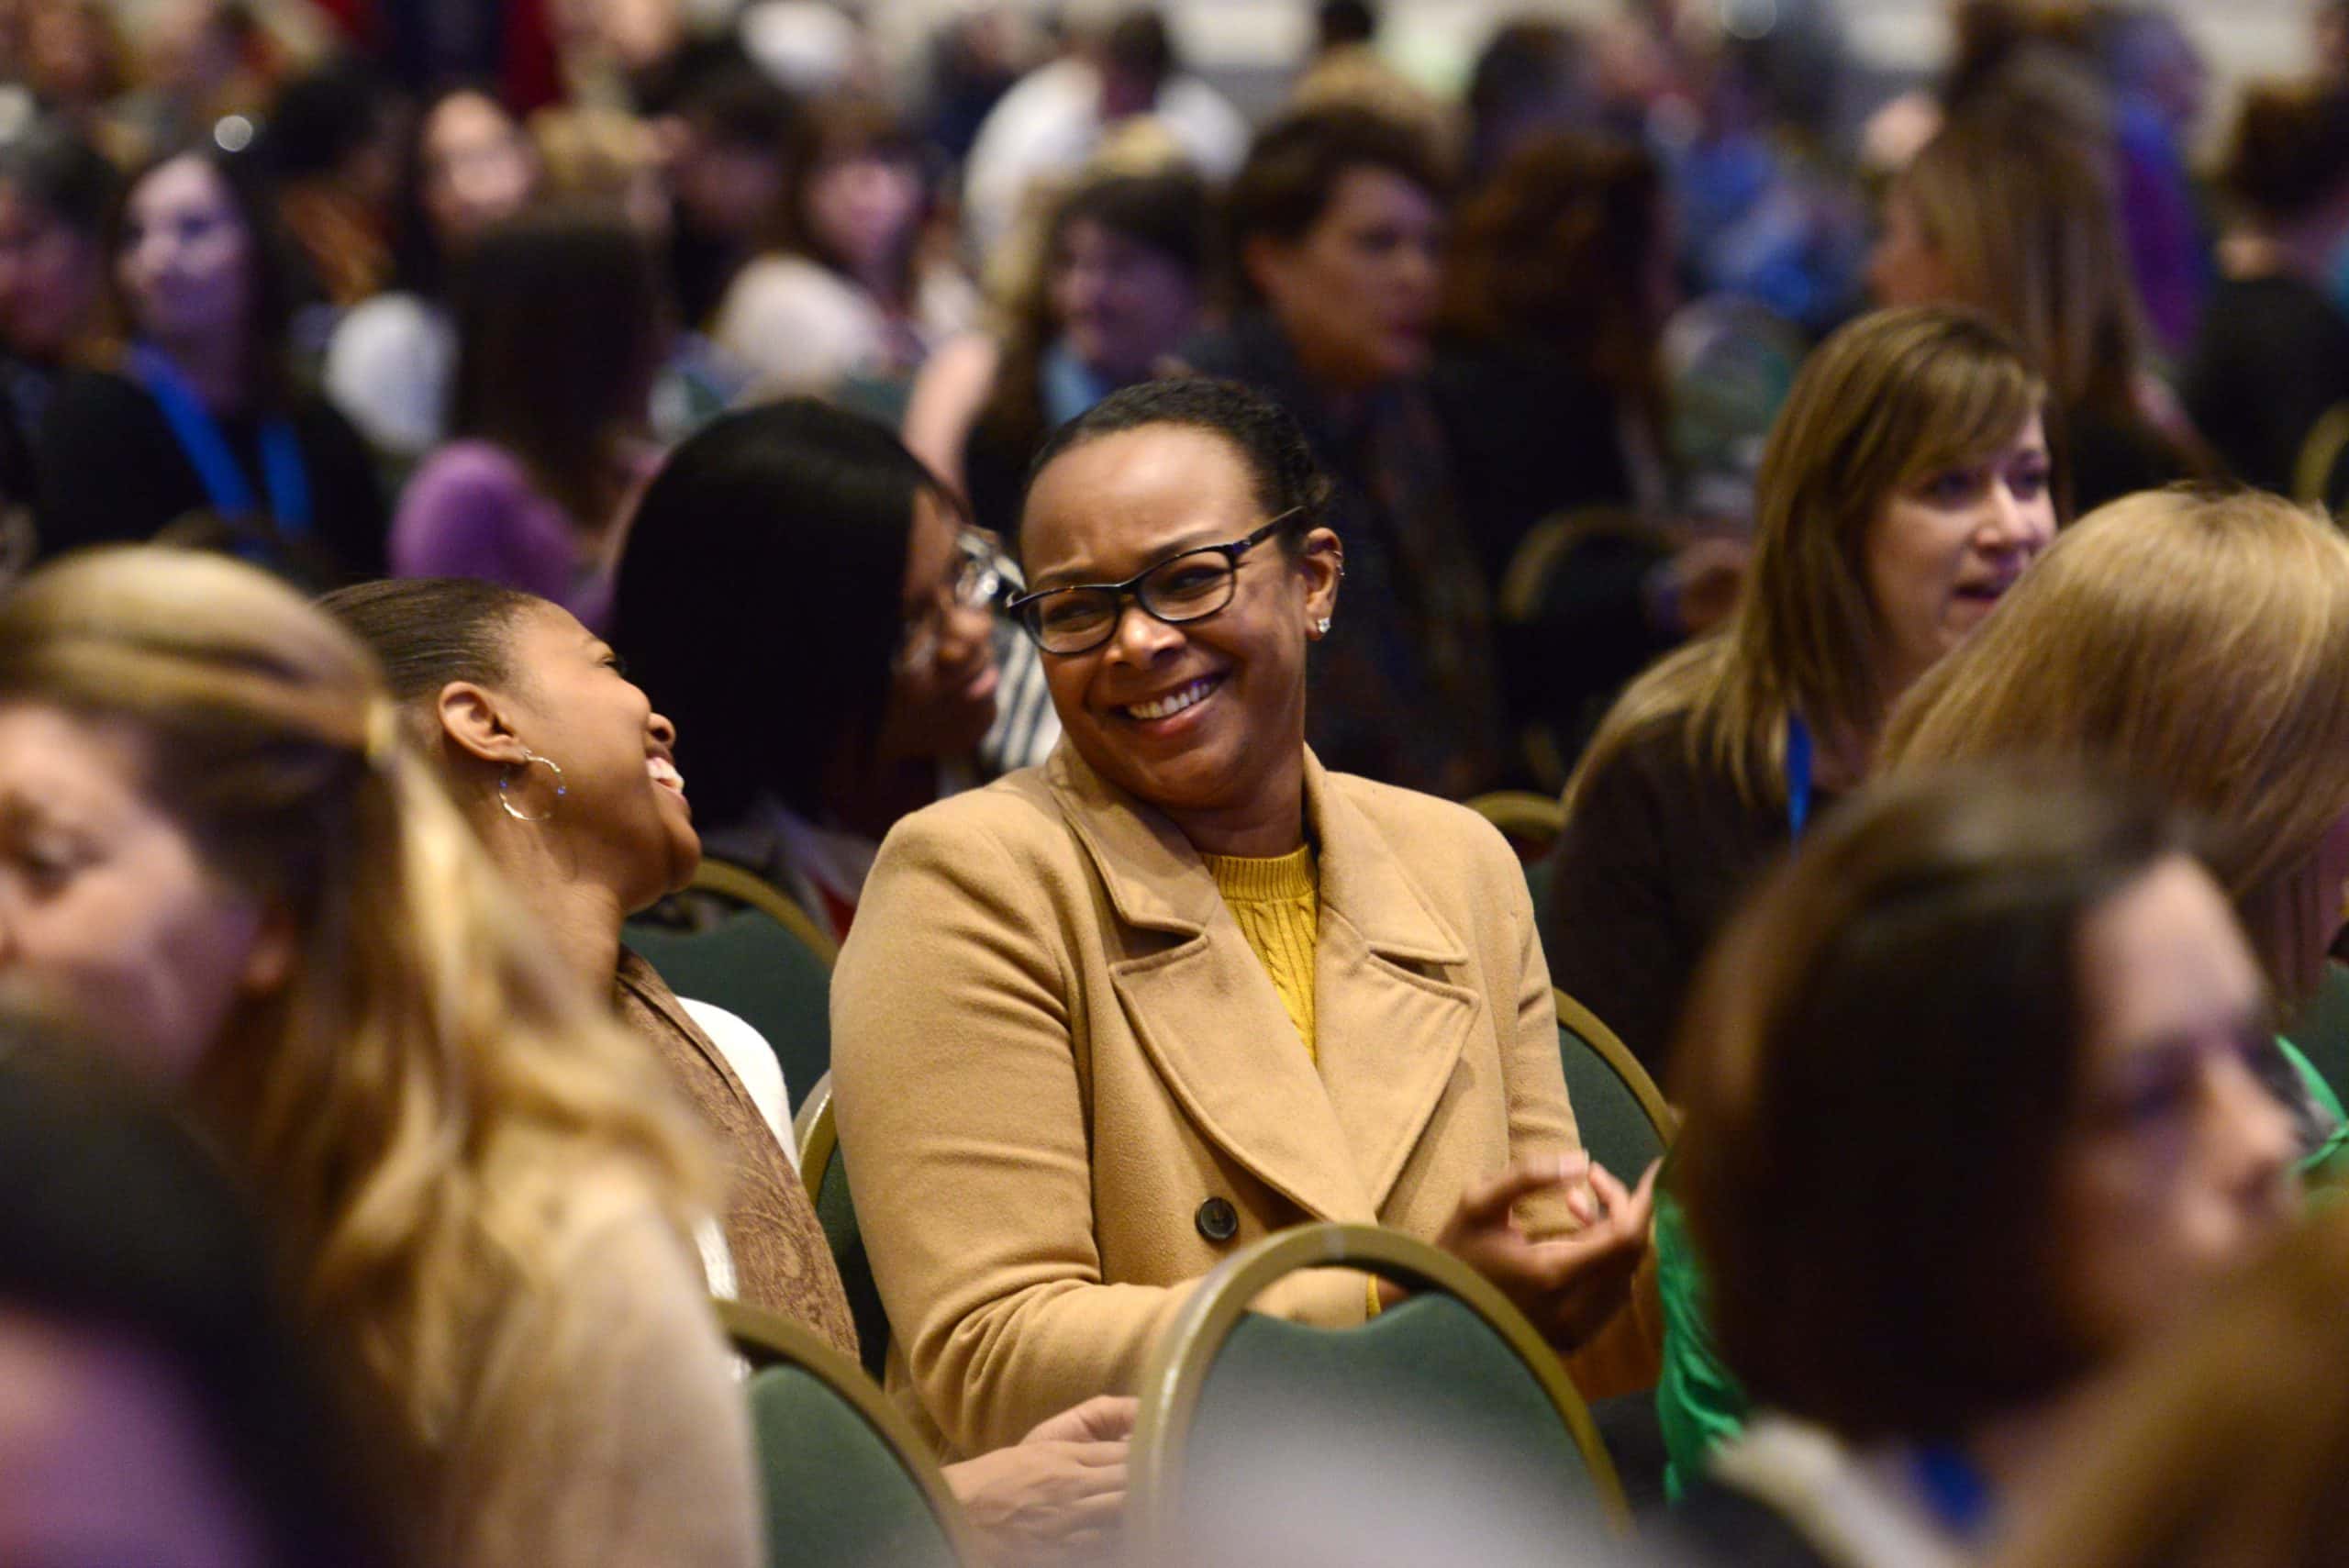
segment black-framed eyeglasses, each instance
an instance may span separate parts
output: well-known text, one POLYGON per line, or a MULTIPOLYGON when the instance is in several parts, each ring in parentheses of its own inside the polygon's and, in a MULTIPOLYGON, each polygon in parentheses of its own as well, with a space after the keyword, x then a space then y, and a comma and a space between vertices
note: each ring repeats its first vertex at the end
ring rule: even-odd
POLYGON ((1166 624, 1180 625, 1209 617, 1229 606, 1235 595, 1239 562, 1248 551, 1272 537, 1297 508, 1277 515, 1241 539, 1187 550, 1159 561, 1121 583, 1074 584, 1046 589, 1012 598, 1006 607, 1043 652, 1074 656, 1107 643, 1121 619, 1125 601, 1130 597, 1150 616, 1166 624))

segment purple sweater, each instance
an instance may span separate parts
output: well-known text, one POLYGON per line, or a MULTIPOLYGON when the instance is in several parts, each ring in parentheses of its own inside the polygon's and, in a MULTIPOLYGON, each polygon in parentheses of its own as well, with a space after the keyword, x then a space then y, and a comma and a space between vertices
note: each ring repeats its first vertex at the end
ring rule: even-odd
POLYGON ((484 579, 534 594, 564 606, 590 629, 601 632, 608 619, 613 585, 607 570, 583 562, 574 528, 562 508, 534 487, 524 466, 504 450, 488 442, 466 439, 445 444, 418 468, 401 496, 390 536, 390 566, 395 577, 455 576, 484 579))

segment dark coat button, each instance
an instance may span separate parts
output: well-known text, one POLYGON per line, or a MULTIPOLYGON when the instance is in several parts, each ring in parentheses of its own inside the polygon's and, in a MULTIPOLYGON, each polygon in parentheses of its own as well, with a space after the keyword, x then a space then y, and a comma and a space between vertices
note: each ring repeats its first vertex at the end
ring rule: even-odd
POLYGON ((1219 1243, 1228 1241, 1236 1235, 1239 1228, 1239 1218, 1233 1205, 1224 1197, 1218 1196, 1206 1199, 1196 1211, 1195 1221, 1198 1232, 1209 1241, 1219 1243))

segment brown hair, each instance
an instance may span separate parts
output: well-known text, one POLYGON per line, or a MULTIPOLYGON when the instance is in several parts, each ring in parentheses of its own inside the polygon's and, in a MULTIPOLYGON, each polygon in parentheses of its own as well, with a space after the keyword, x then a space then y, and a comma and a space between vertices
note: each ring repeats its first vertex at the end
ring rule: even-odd
POLYGON ((703 1189, 701 1157, 652 1062, 541 948, 429 765, 406 744, 373 660, 328 617, 259 570, 222 558, 150 546, 85 551, 34 573, 0 607, 0 700, 39 703, 129 729, 143 743, 148 796, 186 828, 212 872, 285 913, 300 946, 289 983, 277 995, 241 1006, 200 1067, 195 1090, 233 1166, 250 1184, 295 1298, 412 1463, 429 1465, 469 1393, 470 1329, 484 1304, 527 1270, 545 1201, 587 1161, 616 1159, 640 1173, 683 1237, 703 1189))
POLYGON ((1675 1097, 1687 1116, 1674 1177, 1702 1258, 1720 1348, 1757 1402, 1818 1422, 1854 1440, 1954 1439, 1987 1416, 2047 1394, 2087 1368, 2091 1348, 2064 1309, 2045 1196, 2082 1092, 2083 1044, 2090 1030, 2079 974, 2081 926, 2110 898, 2186 845, 2165 815, 2143 800, 2065 779, 1962 773, 1875 786, 1825 820, 1733 921, 1704 967, 1675 1049, 1675 1097))
POLYGON ((503 220, 480 236, 458 263, 454 296, 459 353, 452 394, 451 429, 456 435, 491 441, 519 459, 538 488, 562 506, 573 528, 593 538, 610 526, 628 486, 627 443, 647 422, 650 392, 662 348, 663 304, 658 267, 645 241, 616 211, 599 205, 551 206, 503 220))
POLYGON ((1358 106, 1335 106, 1295 112, 1262 131, 1224 195, 1222 282, 1228 306, 1238 308, 1264 303, 1243 261, 1250 244, 1260 239, 1294 243, 1310 231, 1325 215, 1344 175, 1361 168, 1386 172, 1411 183, 1440 203, 1450 198, 1450 179, 1438 152, 1419 131, 1399 121, 1358 106))
POLYGON ((1446 261, 1442 322, 1449 332, 1479 343, 1516 345, 1583 370, 1660 435, 1663 395, 1657 353, 1662 324, 1650 306, 1658 250, 1666 243, 1660 228, 1664 191, 1656 163, 1635 144, 1560 132, 1520 147, 1456 215, 1446 261))
MULTIPOLYGON (((773 217, 767 239, 769 249, 803 256, 836 272, 845 265, 817 232, 807 204, 815 175, 828 164, 859 157, 909 165, 929 192, 920 143, 884 102, 854 94, 831 94, 807 103, 792 119, 785 145, 787 171, 781 205, 773 217)), ((893 261, 894 289, 903 298, 910 298, 915 285, 915 269, 924 225, 919 212, 908 225, 900 253, 893 261)))
POLYGON ((1916 684, 1887 725, 1877 763, 1887 772, 2032 753, 2084 759, 2139 779, 2210 822, 2212 868, 2236 905, 2276 990, 2290 998, 2309 992, 2341 912, 2305 908, 2317 845, 2349 807, 2349 541, 2312 512, 2257 491, 2212 497, 2174 489, 2129 496, 2099 509, 2056 541, 1974 638, 1916 684))
POLYGON ((2091 150, 2065 136, 2035 132, 2012 117, 1987 114, 1955 119, 1921 150, 1900 179, 1897 191, 1910 203, 1926 239, 1951 271, 1961 302, 1981 311, 2013 335, 2065 408, 2087 405, 2113 417, 2135 420, 2134 383, 2143 361, 2141 312, 2110 181, 2091 150))
POLYGON ((2349 1208, 2329 1207, 2207 1303, 2188 1325, 2138 1359, 2103 1399, 2097 1427, 2066 1452, 2066 1467, 2021 1520, 2012 1543, 1995 1559, 1998 1568, 2165 1568, 2172 1564, 2224 1563, 2230 1568, 2321 1568, 2338 1562, 2349 1518, 2349 1208))
POLYGON ((1879 689, 1878 624, 1863 566, 1867 537, 1887 498, 1936 470, 1972 461, 2007 442, 2044 401, 2044 388, 2004 334, 1969 312, 1929 306, 1875 313, 1841 328, 1807 359, 1771 431, 1758 473, 1755 553, 1746 592, 1730 626, 1658 663, 1626 690, 1601 724, 1564 792, 1570 812, 1582 788, 1635 738, 1664 720, 1686 717, 1692 762, 1726 772, 1742 799, 1761 809, 1782 804, 1785 720, 1797 712, 1823 735, 1874 736, 1891 695, 1879 689))

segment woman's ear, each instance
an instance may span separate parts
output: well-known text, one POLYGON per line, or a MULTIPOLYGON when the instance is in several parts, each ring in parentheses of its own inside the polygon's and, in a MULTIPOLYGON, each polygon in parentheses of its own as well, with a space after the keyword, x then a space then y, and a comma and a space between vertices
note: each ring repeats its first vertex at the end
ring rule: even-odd
POLYGON ((1264 235, 1259 235, 1243 243, 1239 257, 1240 266, 1255 293, 1267 302, 1276 305, 1286 295, 1295 247, 1264 235))
POLYGON ((1297 557, 1298 567, 1305 574, 1307 588, 1306 606, 1309 628, 1316 637, 1336 613, 1340 584, 1343 575, 1343 546, 1337 534, 1327 527, 1311 529, 1303 542, 1297 557))
POLYGON ((494 767, 521 766, 529 755, 499 700, 488 690, 472 682, 457 681, 443 685, 434 707, 442 740, 453 756, 468 756, 494 767))

